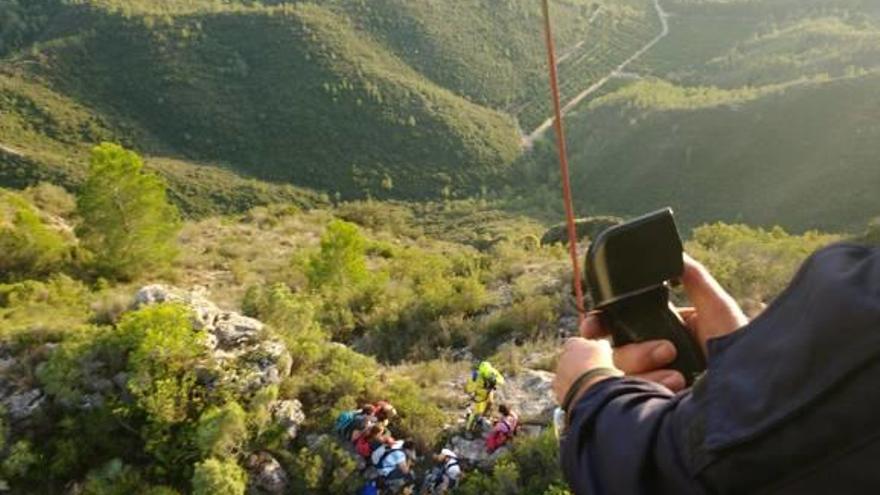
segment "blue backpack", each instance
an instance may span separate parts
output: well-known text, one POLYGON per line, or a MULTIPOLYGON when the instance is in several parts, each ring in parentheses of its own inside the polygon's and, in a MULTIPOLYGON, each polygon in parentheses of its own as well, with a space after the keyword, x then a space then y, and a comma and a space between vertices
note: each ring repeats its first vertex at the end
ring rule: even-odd
POLYGON ((359 410, 355 410, 351 411, 346 411, 341 413, 337 418, 334 427, 334 433, 342 439, 348 441, 355 425, 357 417, 360 412, 359 410))
POLYGON ((378 487, 376 481, 369 481, 358 491, 358 495, 378 495, 378 487))

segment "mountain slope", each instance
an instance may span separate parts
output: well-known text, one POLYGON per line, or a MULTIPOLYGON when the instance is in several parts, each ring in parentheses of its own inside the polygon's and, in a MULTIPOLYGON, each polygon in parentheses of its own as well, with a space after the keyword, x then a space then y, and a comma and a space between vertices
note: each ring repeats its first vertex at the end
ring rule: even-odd
MULTIPOLYGON (((137 11, 138 3, 121 12, 100 2, 97 6, 73 6, 54 19, 55 39, 38 45, 35 55, 25 54, 13 60, 6 72, 25 71, 33 83, 49 86, 40 90, 67 96, 109 131, 151 153, 224 163, 258 178, 295 183, 349 196, 383 193, 404 197, 439 196, 444 189, 478 192, 481 182, 513 161, 520 148, 512 120, 498 112, 473 104, 426 79, 376 43, 357 32, 347 19, 313 3, 272 7, 217 6, 192 13, 173 10, 160 16, 137 11)), ((16 146, 15 136, 0 136, 0 141, 16 146)))
POLYGON ((770 92, 735 93, 731 92, 700 93, 652 87, 663 83, 642 83, 643 90, 652 95, 673 93, 662 100, 640 99, 638 90, 597 101, 590 112, 572 120, 571 143, 575 196, 581 214, 611 211, 622 214, 636 214, 667 205, 675 206, 685 226, 721 218, 762 225, 782 224, 797 230, 815 228, 860 227, 880 210, 876 192, 880 179, 880 127, 875 116, 880 112, 880 75, 876 75, 806 83, 770 92))
MULTIPOLYGON (((602 94, 582 105, 567 120, 575 197, 580 215, 634 215, 659 206, 674 205, 686 226, 719 219, 765 225, 779 224, 794 230, 859 228, 880 211, 875 189, 880 182, 880 128, 877 117, 880 113, 880 9, 875 3, 858 0, 812 1, 763 0, 718 2, 695 0, 671 0, 662 3, 669 13, 670 32, 637 63, 602 94)), ((538 147, 537 162, 525 169, 529 177, 542 177, 539 171, 556 168, 549 135, 538 147)), ((555 193, 558 177, 542 178, 555 193)))

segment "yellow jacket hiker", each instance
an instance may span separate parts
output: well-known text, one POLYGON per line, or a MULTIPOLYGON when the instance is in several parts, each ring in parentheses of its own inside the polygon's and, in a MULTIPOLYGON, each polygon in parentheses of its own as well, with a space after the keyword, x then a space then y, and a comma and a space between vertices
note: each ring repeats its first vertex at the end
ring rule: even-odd
POLYGON ((503 385, 504 381, 504 376, 487 361, 483 361, 479 365, 472 373, 470 378, 465 385, 465 391, 471 396, 473 403, 472 409, 467 419, 466 430, 472 431, 478 418, 482 418, 490 412, 494 396, 494 391, 497 386, 503 385))

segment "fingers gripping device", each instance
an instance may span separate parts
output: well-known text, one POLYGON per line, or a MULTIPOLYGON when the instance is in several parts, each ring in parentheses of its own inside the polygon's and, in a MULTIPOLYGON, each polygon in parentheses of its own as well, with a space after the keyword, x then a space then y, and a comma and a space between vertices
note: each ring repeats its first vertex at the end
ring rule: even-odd
POLYGON ((603 321, 611 331, 614 345, 618 346, 645 341, 663 339, 671 341, 677 350, 677 357, 670 367, 682 372, 689 386, 705 369, 706 365, 704 355, 699 345, 669 302, 669 282, 680 278, 684 270, 682 244, 671 209, 665 208, 603 231, 591 244, 586 259, 586 284, 603 321))

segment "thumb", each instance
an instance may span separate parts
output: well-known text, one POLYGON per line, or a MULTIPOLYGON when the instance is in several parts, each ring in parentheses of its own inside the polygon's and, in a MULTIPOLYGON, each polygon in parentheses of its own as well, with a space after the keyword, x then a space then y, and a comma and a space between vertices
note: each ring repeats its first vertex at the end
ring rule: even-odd
POLYGON ((685 253, 684 258, 684 272, 682 278, 682 284, 687 295, 696 310, 697 314, 708 315, 715 315, 728 318, 739 327, 746 324, 748 320, 734 299, 717 281, 702 264, 701 264, 685 253))

